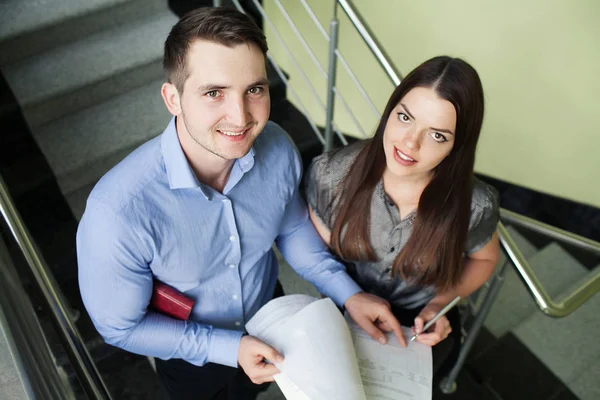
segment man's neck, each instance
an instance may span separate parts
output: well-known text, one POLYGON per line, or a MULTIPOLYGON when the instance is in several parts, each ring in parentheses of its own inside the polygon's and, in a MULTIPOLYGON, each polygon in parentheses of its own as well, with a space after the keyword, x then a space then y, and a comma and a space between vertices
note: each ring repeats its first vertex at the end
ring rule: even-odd
POLYGON ((193 170, 196 177, 200 182, 222 193, 229 178, 235 160, 227 160, 207 150, 192 139, 187 131, 185 127, 179 126, 179 122, 177 128, 177 133, 180 144, 188 162, 193 170))

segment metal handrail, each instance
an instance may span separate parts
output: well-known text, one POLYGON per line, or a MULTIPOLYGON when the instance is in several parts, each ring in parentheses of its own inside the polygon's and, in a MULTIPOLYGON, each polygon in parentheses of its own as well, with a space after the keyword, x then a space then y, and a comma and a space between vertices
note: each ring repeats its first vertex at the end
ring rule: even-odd
POLYGON ((36 247, 16 208, 1 176, 0 177, 0 211, 23 255, 49 307, 53 319, 58 329, 58 333, 77 376, 85 392, 89 399, 112 399, 95 366, 75 325, 68 312, 68 308, 58 285, 36 247))
POLYGON ((547 237, 596 254, 600 254, 600 243, 590 239, 572 233, 519 214, 502 208, 500 211, 501 219, 512 225, 519 226, 538 233, 547 237))
MULTIPOLYGON (((31 302, 21 282, 10 253, 2 237, 0 235, 0 347, 5 347, 10 357, 0 360, 5 370, 0 373, 11 371, 19 378, 13 383, 5 382, 3 389, 9 388, 23 393, 27 399, 52 399, 63 400, 74 399, 75 395, 71 386, 60 369, 56 367, 55 358, 50 347, 31 302)), ((0 226, 3 230, 5 225, 0 221, 0 226)))
MULTIPOLYGON (((547 315, 553 317, 565 317, 574 311, 600 290, 600 273, 586 280, 582 285, 577 287, 562 300, 558 302, 553 301, 547 293, 524 256, 519 249, 502 223, 499 223, 498 228, 499 237, 501 244, 517 270, 523 279, 529 291, 541 310, 547 315)), ((558 236, 559 232, 561 237, 568 238, 573 241, 573 237, 567 232, 561 230, 538 222, 534 224, 531 219, 519 215, 515 213, 511 213, 511 220, 523 223, 525 220, 528 226, 535 226, 538 230, 551 228, 553 233, 558 236)), ((587 248, 588 242, 595 243, 600 249, 600 244, 586 239, 586 241, 576 242, 571 242, 582 248, 587 248)))
POLYGON ((364 20, 354 6, 347 0, 336 0, 336 3, 340 5, 360 35, 388 76, 394 85, 397 86, 401 83, 401 75, 392 63, 389 61, 390 59, 371 33, 371 31, 363 21, 364 20))

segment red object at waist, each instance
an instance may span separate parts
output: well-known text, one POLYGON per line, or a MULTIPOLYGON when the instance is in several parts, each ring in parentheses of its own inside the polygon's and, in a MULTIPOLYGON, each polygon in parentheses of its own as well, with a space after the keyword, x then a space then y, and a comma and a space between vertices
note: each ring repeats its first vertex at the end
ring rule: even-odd
POLYGON ((174 288, 160 281, 154 280, 153 289, 150 305, 154 310, 174 318, 181 320, 186 320, 188 319, 195 302, 193 300, 174 288))

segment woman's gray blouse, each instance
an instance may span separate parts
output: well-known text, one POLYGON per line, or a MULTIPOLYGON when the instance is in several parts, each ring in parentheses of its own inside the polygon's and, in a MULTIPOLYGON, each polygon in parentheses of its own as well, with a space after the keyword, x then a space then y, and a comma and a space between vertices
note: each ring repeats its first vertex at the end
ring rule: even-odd
MULTIPOLYGON (((401 220, 398 208, 385 192, 381 180, 376 186, 371 202, 370 229, 371 244, 379 261, 347 262, 348 272, 365 291, 383 297, 396 306, 410 309, 422 306, 429 302, 435 295, 434 287, 409 285, 399 277, 392 277, 391 268, 396 257, 407 241, 412 231, 412 225, 416 215, 414 211, 401 220)), ((338 185, 343 179, 364 143, 359 142, 333 152, 323 154, 315 158, 309 168, 306 179, 306 192, 307 200, 313 211, 325 226, 331 230, 338 205, 337 201, 330 205, 332 198, 338 185)), ((470 254, 480 249, 488 243, 495 231, 499 218, 498 196, 496 190, 476 178, 473 187, 469 228, 465 253, 470 254)))

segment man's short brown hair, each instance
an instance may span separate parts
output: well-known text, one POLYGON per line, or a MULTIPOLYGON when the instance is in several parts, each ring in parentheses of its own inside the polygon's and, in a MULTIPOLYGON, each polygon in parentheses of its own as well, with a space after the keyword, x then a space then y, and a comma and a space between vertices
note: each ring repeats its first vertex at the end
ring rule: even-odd
POLYGON ((165 42, 163 64, 167 81, 175 85, 181 95, 183 91, 184 84, 189 75, 189 69, 187 63, 187 55, 190 44, 195 40, 200 39, 217 43, 229 47, 245 43, 255 43, 265 55, 268 49, 265 35, 250 17, 232 8, 222 7, 204 7, 193 10, 186 14, 174 25, 165 42))

